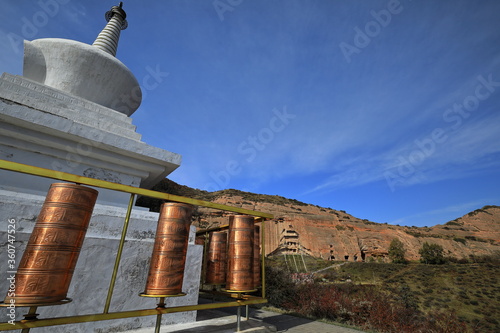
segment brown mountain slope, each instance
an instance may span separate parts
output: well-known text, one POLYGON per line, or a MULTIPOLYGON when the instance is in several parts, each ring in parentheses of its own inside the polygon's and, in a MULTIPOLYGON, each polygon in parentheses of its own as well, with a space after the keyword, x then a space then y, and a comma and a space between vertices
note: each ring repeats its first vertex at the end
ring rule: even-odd
MULTIPOLYGON (((256 194, 231 189, 214 192, 208 192, 190 188, 165 179, 153 189, 160 191, 229 205, 271 213, 275 215, 275 219, 266 223, 266 254, 307 254, 325 259, 354 261, 369 260, 387 260, 388 247, 392 239, 397 238, 403 242, 407 251, 407 259, 416 260, 420 257, 418 252, 424 242, 437 243, 443 247, 446 255, 458 258, 468 258, 472 256, 492 255, 500 250, 500 206, 487 206, 469 213, 462 217, 444 224, 431 227, 407 227, 384 224, 359 219, 343 211, 306 204, 299 201, 278 196, 256 194)), ((229 213, 199 207, 195 215, 197 226, 203 228, 226 224, 229 213)), ((138 205, 145 206, 157 211, 160 204, 158 200, 147 198, 139 198, 138 205)))

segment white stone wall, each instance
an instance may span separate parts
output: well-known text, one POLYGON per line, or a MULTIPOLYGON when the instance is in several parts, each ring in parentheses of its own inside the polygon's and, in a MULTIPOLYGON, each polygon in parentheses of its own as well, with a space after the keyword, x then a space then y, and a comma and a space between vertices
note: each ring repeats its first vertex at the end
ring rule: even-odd
MULTIPOLYGON (((132 119, 121 113, 89 101, 24 78, 4 73, 0 79, 0 158, 6 160, 123 184, 146 188, 151 188, 177 168, 181 162, 181 155, 148 145, 140 140, 141 136, 135 130, 132 119)), ((47 183, 42 179, 26 182, 28 178, 0 170, 0 189, 17 188, 19 193, 46 193, 47 183)), ((126 196, 120 196, 115 192, 111 194, 101 191, 101 199, 118 206, 126 196)))

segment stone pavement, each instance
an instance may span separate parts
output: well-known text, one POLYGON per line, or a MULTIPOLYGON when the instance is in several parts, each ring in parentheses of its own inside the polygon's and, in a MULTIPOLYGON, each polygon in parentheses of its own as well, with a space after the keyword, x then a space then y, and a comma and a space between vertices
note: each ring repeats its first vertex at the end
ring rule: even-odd
MULTIPOLYGON (((161 326, 160 331, 162 333, 231 333, 236 332, 237 325, 236 324, 236 316, 228 316, 224 314, 226 316, 217 318, 194 322, 190 323, 169 325, 161 326)), ((261 333, 276 332, 276 328, 272 325, 261 322, 263 321, 252 319, 246 320, 242 318, 240 326, 240 333, 261 333)), ((152 333, 156 330, 150 326, 149 328, 145 328, 127 331, 121 333, 152 333)))
MULTIPOLYGON (((245 320, 245 307, 241 306, 241 312, 242 316, 241 321, 241 333, 265 333, 270 332, 285 333, 364 333, 362 331, 326 323, 264 310, 256 308, 249 307, 249 320, 245 320)), ((160 332, 165 333, 231 333, 236 332, 237 324, 237 319, 236 315, 237 307, 227 308, 205 310, 199 310, 197 316, 197 321, 193 323, 179 324, 174 325, 162 326, 160 332)), ((155 328, 145 328, 125 332, 128 333, 153 333, 155 328)), ((200 303, 207 303, 211 301, 206 299, 200 298, 200 303)))
MULTIPOLYGON (((299 333, 364 333, 361 331, 307 319, 254 308, 249 307, 249 318, 262 322, 262 326, 271 325, 276 328, 276 332, 299 333)), ((197 320, 205 320, 214 316, 220 316, 227 315, 230 310, 236 312, 236 308, 229 308, 227 309, 203 310, 198 312, 197 320)), ((242 325, 246 320, 244 319, 245 313, 245 308, 242 306, 242 325)), ((236 324, 236 316, 233 315, 233 332, 235 332, 236 324)), ((245 330, 241 332, 256 332, 252 330, 245 330)), ((264 331, 261 332, 275 332, 271 330, 264 331)))
POLYGON ((260 318, 266 323, 272 324, 276 327, 278 332, 303 333, 360 333, 361 331, 321 322, 317 321, 313 321, 308 319, 266 311, 259 310, 255 317, 260 318))

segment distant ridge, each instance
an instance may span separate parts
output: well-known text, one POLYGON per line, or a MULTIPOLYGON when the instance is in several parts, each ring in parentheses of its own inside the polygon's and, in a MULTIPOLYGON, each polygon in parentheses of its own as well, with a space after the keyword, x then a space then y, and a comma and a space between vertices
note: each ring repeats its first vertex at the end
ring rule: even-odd
MULTIPOLYGON (((153 190, 166 193, 208 201, 213 201, 221 197, 234 196, 234 197, 238 196, 245 200, 257 202, 267 202, 277 204, 293 204, 299 206, 306 206, 310 205, 294 199, 290 199, 276 195, 256 194, 251 192, 247 192, 235 189, 227 189, 211 192, 193 188, 183 185, 181 185, 166 178, 152 188, 153 190)), ((136 205, 150 208, 153 211, 159 211, 160 200, 142 197, 136 205)))
MULTIPOLYGON (((266 254, 303 254, 330 260, 355 261, 387 261, 388 247, 393 238, 399 238, 403 243, 407 251, 407 259, 416 261, 419 257, 418 252, 424 242, 435 243, 442 246, 447 256, 470 261, 475 257, 500 253, 500 206, 488 205, 470 212, 456 219, 430 227, 410 227, 378 223, 355 217, 341 210, 322 207, 275 195, 258 194, 232 189, 209 192, 178 184, 168 179, 164 179, 152 189, 157 191, 271 213, 275 215, 275 220, 266 222, 266 254)), ((212 227, 227 223, 227 217, 233 213, 199 207, 194 215, 194 224, 200 228, 212 227)), ((153 211, 159 211, 161 200, 141 197, 137 201, 138 206, 148 207, 153 211)))

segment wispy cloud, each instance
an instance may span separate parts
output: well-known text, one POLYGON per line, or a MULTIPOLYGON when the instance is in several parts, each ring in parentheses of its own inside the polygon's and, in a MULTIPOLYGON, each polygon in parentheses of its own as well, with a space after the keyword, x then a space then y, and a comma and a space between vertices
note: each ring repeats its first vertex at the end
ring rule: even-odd
MULTIPOLYGON (((497 159, 500 152, 500 137, 496 119, 488 119, 463 128, 464 129, 454 135, 449 134, 449 140, 441 145, 437 145, 434 152, 423 160, 421 164, 411 166, 414 170, 397 186, 410 186, 418 184, 436 182, 448 179, 459 179, 472 176, 488 170, 494 170, 500 168, 500 160, 497 159)), ((332 176, 305 193, 309 194, 318 191, 324 192, 362 185, 383 180, 385 181, 385 173, 389 170, 393 170, 403 162, 407 162, 413 152, 418 151, 418 147, 414 143, 410 145, 401 145, 379 154, 375 152, 360 154, 355 158, 344 159, 340 155, 338 164, 332 168, 332 176)))

